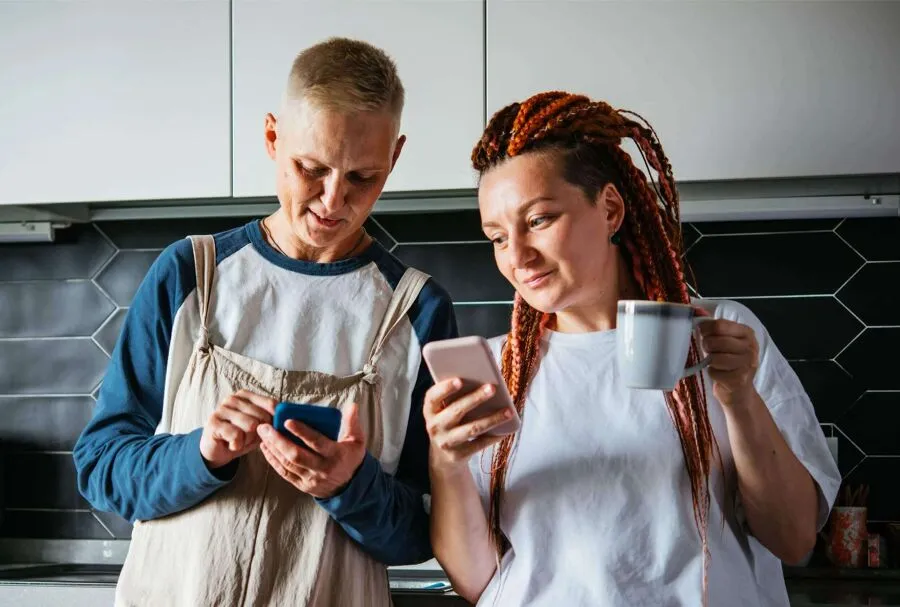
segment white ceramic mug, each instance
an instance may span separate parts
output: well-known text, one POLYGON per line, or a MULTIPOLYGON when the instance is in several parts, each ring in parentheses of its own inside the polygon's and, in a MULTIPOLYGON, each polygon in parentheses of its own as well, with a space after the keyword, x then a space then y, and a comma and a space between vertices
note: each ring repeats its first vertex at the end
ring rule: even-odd
POLYGON ((708 356, 693 366, 685 367, 689 351, 692 333, 700 322, 713 320, 712 316, 699 316, 692 305, 673 303, 636 300, 622 300, 618 302, 616 335, 617 343, 617 357, 619 372, 628 388, 672 391, 679 380, 699 372, 709 364, 708 356))

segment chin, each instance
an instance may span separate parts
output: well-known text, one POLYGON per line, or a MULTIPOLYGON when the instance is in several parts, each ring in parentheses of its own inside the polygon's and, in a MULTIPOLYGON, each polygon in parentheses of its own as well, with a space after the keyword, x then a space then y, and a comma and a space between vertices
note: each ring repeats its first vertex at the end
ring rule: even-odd
POLYGON ((557 294, 543 293, 532 293, 534 292, 525 293, 519 292, 528 305, 540 312, 550 314, 558 312, 565 307, 561 298, 557 294))

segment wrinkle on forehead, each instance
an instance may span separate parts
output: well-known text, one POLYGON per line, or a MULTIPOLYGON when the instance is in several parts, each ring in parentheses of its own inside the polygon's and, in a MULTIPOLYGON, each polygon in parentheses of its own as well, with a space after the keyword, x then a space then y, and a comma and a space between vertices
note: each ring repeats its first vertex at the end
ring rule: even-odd
POLYGON ((293 157, 301 156, 315 161, 330 168, 346 171, 361 170, 389 170, 398 135, 396 120, 387 112, 364 112, 348 113, 315 106, 305 101, 296 101, 284 105, 278 123, 279 137, 283 140, 284 152, 293 157))

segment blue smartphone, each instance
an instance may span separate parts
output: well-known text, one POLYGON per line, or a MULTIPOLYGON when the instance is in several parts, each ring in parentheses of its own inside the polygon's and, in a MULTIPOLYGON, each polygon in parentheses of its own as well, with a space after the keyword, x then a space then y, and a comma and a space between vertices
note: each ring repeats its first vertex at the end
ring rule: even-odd
POLYGON ((281 402, 276 405, 273 424, 274 428, 291 441, 303 447, 308 448, 307 444, 285 427, 285 423, 289 420, 296 420, 308 426, 333 441, 337 440, 341 424, 341 410, 325 406, 281 402))

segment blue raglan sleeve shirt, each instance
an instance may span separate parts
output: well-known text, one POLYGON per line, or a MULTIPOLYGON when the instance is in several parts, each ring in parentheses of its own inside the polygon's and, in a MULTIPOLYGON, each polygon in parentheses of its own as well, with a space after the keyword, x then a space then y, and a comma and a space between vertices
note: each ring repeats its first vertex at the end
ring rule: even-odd
POLYGON ((129 521, 153 519, 181 511, 199 503, 222 486, 233 476, 238 462, 211 473, 200 454, 199 444, 202 428, 187 434, 155 434, 162 412, 168 355, 175 314, 196 283, 191 242, 185 238, 171 245, 160 254, 141 283, 127 314, 101 387, 94 414, 77 441, 73 454, 80 493, 97 509, 116 513, 129 521))

